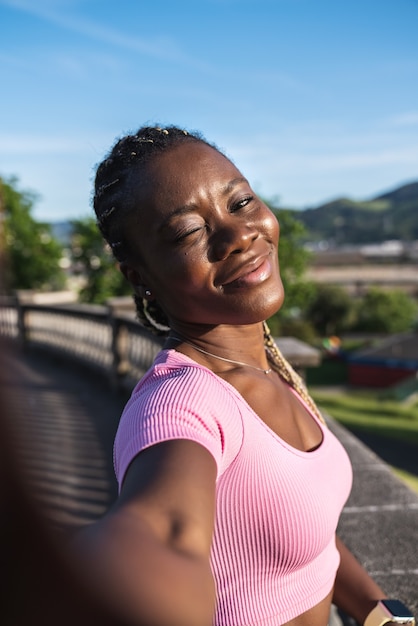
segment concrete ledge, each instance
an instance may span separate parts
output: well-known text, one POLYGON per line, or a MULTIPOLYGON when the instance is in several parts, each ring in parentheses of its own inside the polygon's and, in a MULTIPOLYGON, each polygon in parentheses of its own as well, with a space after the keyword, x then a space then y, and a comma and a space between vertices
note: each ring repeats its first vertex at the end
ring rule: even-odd
MULTIPOLYGON (((354 479, 352 492, 342 514, 339 527, 339 535, 367 570, 386 592, 390 596, 402 600, 418 616, 418 495, 393 474, 388 465, 347 430, 332 419, 326 416, 329 426, 347 450, 353 465, 354 479)), ((352 620, 342 615, 344 625, 350 626, 356 623, 352 620)))

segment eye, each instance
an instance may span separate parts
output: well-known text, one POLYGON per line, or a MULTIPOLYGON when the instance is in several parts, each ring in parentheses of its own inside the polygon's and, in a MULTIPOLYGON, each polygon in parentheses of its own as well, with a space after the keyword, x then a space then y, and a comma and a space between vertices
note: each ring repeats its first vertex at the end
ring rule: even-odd
POLYGON ((180 243, 187 239, 189 237, 200 231, 203 227, 204 226, 196 226, 187 229, 183 229, 176 232, 173 239, 174 243, 180 243))
POLYGON ((254 196, 250 195, 248 195, 242 198, 241 198, 237 201, 232 203, 231 209, 230 209, 232 213, 233 213, 242 209, 249 205, 254 198, 254 196))

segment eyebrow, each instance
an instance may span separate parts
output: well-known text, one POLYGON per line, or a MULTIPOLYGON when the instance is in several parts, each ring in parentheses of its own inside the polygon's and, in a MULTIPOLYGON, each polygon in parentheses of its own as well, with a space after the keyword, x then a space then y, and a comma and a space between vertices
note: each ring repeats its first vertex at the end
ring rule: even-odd
MULTIPOLYGON (((198 207, 194 204, 189 204, 178 207, 172 211, 160 225, 157 231, 160 231, 167 227, 173 218, 195 212, 198 207)), ((222 188, 221 193, 224 196, 228 195, 237 185, 244 183, 248 184, 248 180, 244 177, 240 176, 235 178, 230 181, 222 188)))
POLYGON ((234 187, 238 185, 239 184, 244 183, 248 184, 248 180, 244 177, 243 176, 235 178, 225 185, 225 186, 222 191, 222 195, 226 195, 232 191, 234 187))

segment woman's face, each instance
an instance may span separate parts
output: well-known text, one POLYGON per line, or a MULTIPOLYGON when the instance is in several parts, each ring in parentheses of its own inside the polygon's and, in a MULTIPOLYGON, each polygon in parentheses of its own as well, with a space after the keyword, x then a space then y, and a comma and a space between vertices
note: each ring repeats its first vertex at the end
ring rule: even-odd
POLYGON ((126 236, 135 257, 129 264, 132 269, 130 279, 150 290, 166 313, 174 328, 184 325, 250 324, 267 319, 282 305, 284 294, 278 266, 278 252, 279 226, 275 217, 266 205, 255 195, 246 179, 229 160, 214 149, 202 143, 189 142, 181 145, 153 158, 139 184, 132 175, 133 196, 135 207, 126 221, 126 236))

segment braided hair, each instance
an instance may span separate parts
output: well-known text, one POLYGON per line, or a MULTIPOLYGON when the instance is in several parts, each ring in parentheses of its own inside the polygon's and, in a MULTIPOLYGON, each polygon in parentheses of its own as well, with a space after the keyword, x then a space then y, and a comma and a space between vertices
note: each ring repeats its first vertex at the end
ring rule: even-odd
MULTIPOLYGON (((118 262, 126 262, 131 252, 123 227, 126 216, 135 210, 129 191, 134 169, 136 177, 150 160, 160 154, 185 143, 200 142, 219 151, 216 146, 206 141, 200 133, 187 131, 176 126, 156 127, 144 126, 135 133, 126 135, 117 141, 106 157, 99 165, 96 171, 93 204, 99 229, 110 247, 114 256, 118 262)), ((134 298, 137 315, 142 324, 157 335, 166 335, 169 329, 167 317, 156 300, 149 301, 135 294, 134 298)))
MULTIPOLYGON (((176 126, 156 127, 144 126, 135 133, 127 135, 118 140, 97 169, 95 179, 93 206, 96 214, 98 226, 118 262, 126 262, 131 252, 123 227, 125 217, 136 209, 129 192, 134 168, 136 175, 155 157, 182 144, 199 142, 221 152, 218 147, 210 143, 198 132, 189 132, 176 126)), ((264 339, 267 355, 273 369, 294 389, 321 420, 324 420, 301 379, 281 353, 270 333, 268 326, 264 322, 264 339)), ((137 317, 143 325, 156 335, 167 336, 170 330, 168 318, 156 300, 150 301, 134 293, 137 317)))

